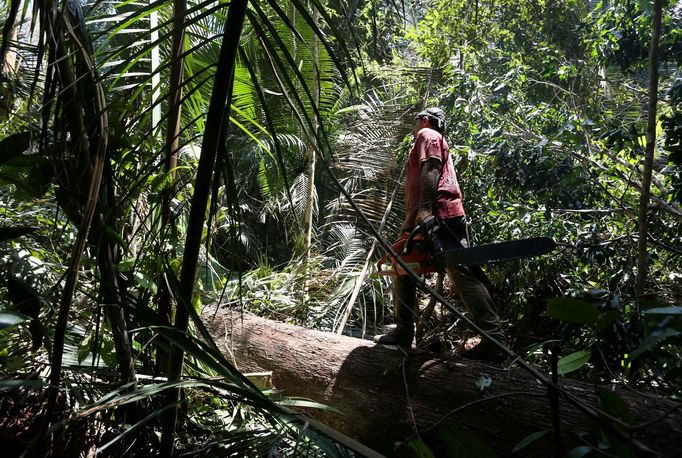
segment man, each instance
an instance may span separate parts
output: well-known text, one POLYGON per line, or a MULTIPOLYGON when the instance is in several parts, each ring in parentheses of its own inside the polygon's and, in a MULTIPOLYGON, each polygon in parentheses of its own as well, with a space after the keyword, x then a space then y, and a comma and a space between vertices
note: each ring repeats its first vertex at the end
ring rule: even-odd
MULTIPOLYGON (((461 193, 447 143, 442 134, 445 127, 445 113, 439 108, 428 108, 417 115, 414 128, 414 145, 409 155, 406 167, 405 200, 406 217, 400 232, 408 232, 414 227, 433 215, 440 219, 440 226, 435 235, 443 250, 447 250, 468 247, 465 213, 461 193)), ((477 273, 464 266, 455 268, 450 266, 446 270, 465 307, 472 316, 474 322, 498 341, 506 342, 492 299, 477 273)), ((409 276, 397 276, 393 283, 394 315, 397 327, 387 334, 375 336, 375 343, 410 347, 414 336, 414 324, 419 315, 415 280, 409 276)), ((469 358, 499 361, 505 358, 505 354, 485 339, 476 346, 461 355, 469 358)))

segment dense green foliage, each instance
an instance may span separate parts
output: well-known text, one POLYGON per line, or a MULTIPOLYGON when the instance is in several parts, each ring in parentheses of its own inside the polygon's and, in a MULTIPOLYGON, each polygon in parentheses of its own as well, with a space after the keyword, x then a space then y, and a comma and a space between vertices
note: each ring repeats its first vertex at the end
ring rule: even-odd
MULTIPOLYGON (((3 124, 0 128, 0 235, 3 280, 0 289, 0 357, 3 389, 23 385, 21 395, 37 405, 39 381, 47 381, 59 307, 72 257, 80 259, 77 287, 68 314, 61 407, 77 421, 106 410, 108 431, 97 438, 98 447, 117 447, 157 445, 158 418, 168 407, 159 393, 170 386, 184 386, 188 398, 178 448, 195 454, 224 450, 258 456, 271 449, 294 455, 303 445, 311 456, 353 456, 353 451, 298 423, 229 364, 207 337, 196 314, 204 304, 216 302, 316 328, 366 337, 378 332, 391 316, 386 280, 371 270, 383 250, 368 226, 369 221, 387 241, 395 239, 402 220, 400 180, 415 110, 438 104, 448 112, 447 137, 463 190, 473 244, 544 235, 552 236, 562 247, 549 257, 488 266, 508 335, 517 354, 546 370, 549 347, 561 348, 560 372, 668 395, 680 395, 682 207, 682 10, 673 2, 664 2, 660 57, 659 119, 648 235, 636 233, 647 116, 649 50, 652 10, 649 2, 517 1, 352 2, 250 1, 236 61, 231 107, 220 138, 192 304, 177 303, 192 316, 192 335, 179 334, 156 311, 165 284, 179 302, 179 275, 208 110, 218 61, 225 17, 232 4, 210 1, 188 2, 179 160, 176 170, 164 169, 173 12, 170 2, 83 4, 83 22, 73 8, 64 13, 45 5, 20 10, 12 21, 9 1, 2 2, 3 35, 0 77, 3 124), (94 223, 82 227, 98 139, 109 140, 94 223), (158 355, 174 343, 188 353, 181 382, 151 379, 165 373, 158 355), (634 295, 638 237, 649 239, 649 267, 646 296, 634 295), (124 386, 122 336, 129 336, 138 387, 124 386), (314 244, 309 254, 303 241, 303 217, 310 196, 314 205, 314 244), (78 35, 49 29, 70 14, 78 35), (323 163, 312 178, 306 174, 311 149, 323 163), (91 232, 83 253, 72 253, 76 239, 87 230, 91 232), (128 330, 120 332, 112 311, 119 306, 128 330), (132 418, 139 427, 129 437, 118 429, 132 418), (367 219, 361 218, 338 187, 353 198, 367 219), (76 78, 69 81, 57 62, 66 62, 76 78), (11 65, 10 51, 18 49, 24 58, 11 65), (44 38, 60 33, 62 49, 44 38), (313 55, 310 42, 320 39, 319 54, 313 55), (105 96, 103 108, 95 95, 100 85, 105 96), (162 224, 164 211, 174 214, 171 224, 162 224), (99 77, 89 77, 88 55, 99 77), (308 181, 314 180, 314 195, 308 196, 308 181), (97 126, 106 111, 106 129, 97 126), (149 25, 158 13, 158 28, 149 25)), ((461 345, 471 332, 458 325, 453 332, 433 332, 446 350, 461 345)), ((596 435, 587 441, 594 449, 605 446, 596 435)), ((457 319, 443 312, 441 329, 457 319)), ((426 444, 405 445, 426 454, 426 444)))
MULTIPOLYGON (((595 379, 617 377, 659 384, 661 375, 677 373, 674 320, 663 325, 656 314, 647 314, 646 308, 679 304, 680 206, 676 195, 680 163, 676 150, 680 54, 680 10, 670 3, 665 10, 660 56, 662 67, 659 139, 655 165, 655 185, 650 212, 650 295, 647 299, 633 297, 637 235, 636 211, 646 123, 647 81, 646 76, 651 10, 646 3, 585 4, 581 2, 499 3, 438 2, 416 16, 405 36, 412 41, 394 40, 395 49, 403 49, 402 62, 434 68, 426 95, 418 85, 412 98, 446 108, 450 121, 446 134, 453 149, 475 243, 551 234, 564 247, 555 256, 491 267, 489 271, 500 291, 503 314, 508 317, 519 348, 559 338, 566 354, 587 349, 593 356, 583 370, 595 379), (562 324, 543 315, 548 302, 565 296, 585 300, 604 317, 597 323, 562 324)), ((377 29, 391 28, 391 14, 369 15, 383 20, 377 29)), ((677 382, 666 377, 665 386, 677 393, 677 382)), ((383 53, 369 58, 385 59, 383 53)))

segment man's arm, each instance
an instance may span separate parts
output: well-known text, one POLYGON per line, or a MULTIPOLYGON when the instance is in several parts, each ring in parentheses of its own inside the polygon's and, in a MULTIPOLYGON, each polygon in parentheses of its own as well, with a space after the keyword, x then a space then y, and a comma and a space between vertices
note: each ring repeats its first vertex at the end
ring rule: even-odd
POLYGON ((421 198, 418 212, 416 217, 415 224, 419 224, 427 217, 435 213, 435 207, 437 195, 438 183, 441 172, 441 161, 435 157, 424 160, 421 164, 421 198))

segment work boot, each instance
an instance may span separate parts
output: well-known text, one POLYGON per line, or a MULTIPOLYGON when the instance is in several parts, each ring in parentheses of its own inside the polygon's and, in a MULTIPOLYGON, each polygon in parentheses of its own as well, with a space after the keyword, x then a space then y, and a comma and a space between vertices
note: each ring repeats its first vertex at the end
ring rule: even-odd
POLYGON ((374 343, 385 345, 393 345, 405 348, 411 348, 414 335, 414 332, 402 327, 397 327, 385 334, 377 335, 373 337, 374 343))
POLYGON ((507 354, 500 349, 495 345, 486 340, 483 340, 473 347, 460 353, 460 356, 467 359, 476 360, 495 362, 502 362, 507 358, 507 354))
POLYGON ((386 345, 395 345, 410 349, 414 335, 414 324, 418 309, 416 293, 416 283, 411 277, 397 277, 393 283, 393 297, 394 315, 396 326, 394 329, 385 334, 374 336, 374 343, 386 345))

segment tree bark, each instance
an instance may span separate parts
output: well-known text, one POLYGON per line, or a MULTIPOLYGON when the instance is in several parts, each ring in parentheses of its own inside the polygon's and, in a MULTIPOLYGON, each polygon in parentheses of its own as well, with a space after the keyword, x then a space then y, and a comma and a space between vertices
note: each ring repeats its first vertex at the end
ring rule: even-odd
MULTIPOLYGON (((179 284, 181 294, 178 301, 182 306, 177 306, 174 326, 181 332, 187 332, 189 321, 189 311, 185 308, 190 306, 195 283, 200 247, 211 185, 221 133, 221 129, 228 128, 225 118, 225 107, 231 104, 234 79, 234 71, 239 42, 249 0, 235 0, 230 3, 224 27, 221 45, 202 143, 201 153, 195 181, 189 217, 179 284)), ((162 456, 173 456, 175 430, 181 390, 177 389, 168 394, 168 403, 177 405, 176 409, 164 413, 160 451, 162 456)), ((184 350, 176 345, 172 350, 168 370, 168 379, 172 381, 179 379, 182 373, 184 357, 184 350)))
MULTIPOLYGON (((204 311, 203 318, 217 344, 242 372, 271 371, 272 385, 287 397, 304 397, 335 408, 340 412, 314 410, 308 413, 318 420, 376 450, 388 452, 395 441, 403 441, 415 433, 438 449, 438 428, 453 423, 474 432, 500 455, 505 457, 523 439, 532 433, 552 429, 552 417, 547 391, 523 370, 466 360, 456 356, 446 356, 412 351, 408 354, 364 340, 317 331, 264 319, 236 311, 212 308, 204 311), (482 390, 475 385, 484 377, 489 377, 493 384, 482 390)), ((637 429, 633 438, 663 456, 675 456, 682 446, 682 437, 674 432, 682 429, 682 415, 677 404, 659 397, 637 394, 618 389, 617 393, 626 401, 637 425, 656 420, 649 427, 637 429)), ((584 431, 598 431, 598 425, 562 398, 560 411, 562 450, 578 445, 575 434, 584 431)), ((590 404, 598 406, 594 385, 572 380, 561 380, 560 385, 590 404)), ((550 433, 524 450, 525 456, 551 456, 553 447, 550 433)))
MULTIPOLYGON (((303 224, 304 230, 304 245, 305 251, 304 255, 303 276, 303 313, 307 315, 307 307, 309 292, 309 261, 311 257, 312 241, 315 203, 316 199, 315 177, 316 171, 316 156, 318 127, 319 120, 315 111, 312 117, 312 136, 308 138, 308 162, 306 170, 307 181, 306 186, 306 205, 303 224)), ((318 38, 313 30, 311 42, 312 74, 312 98, 311 102, 316 109, 319 109, 320 91, 319 54, 318 38)), ((312 19, 316 26, 319 21, 319 13, 314 5, 310 4, 312 19)))
MULTIPOLYGON (((318 120, 317 115, 313 114, 312 118, 313 128, 312 133, 314 138, 309 138, 308 143, 308 163, 306 173, 308 179, 306 189, 306 208, 304 217, 305 257, 306 265, 310 257, 312 242, 313 222, 315 198, 314 199, 315 185, 316 157, 315 146, 310 143, 317 142, 318 120)), ((320 89, 319 58, 318 39, 317 35, 313 32, 311 45, 312 71, 312 104, 319 107, 320 89)), ((311 7, 313 20, 317 25, 319 13, 315 7, 311 7)))
MULTIPOLYGON (((186 0, 173 0, 173 25, 171 55, 170 86, 169 90, 165 152, 164 171, 169 175, 170 185, 162 191, 160 228, 158 228, 161 242, 160 251, 165 252, 165 242, 172 238, 175 231, 175 217, 171 208, 171 201, 177 192, 175 183, 178 154, 180 148, 182 101, 184 81, 186 0)), ((169 286, 161 268, 156 281, 158 293, 156 299, 160 321, 168 324, 172 323, 172 316, 173 302, 169 286)), ((163 344, 159 343, 156 347, 156 370, 158 374, 167 374, 170 357, 163 344)), ((155 46, 151 54, 152 65, 158 64, 155 60, 159 51, 155 46)), ((160 105, 153 105, 153 110, 160 110, 160 105)), ((152 122, 152 132, 158 127, 152 122)), ((153 87, 154 95, 158 88, 153 87)))
POLYGON ((656 139, 658 88, 658 51, 661 32, 662 12, 661 0, 653 0, 653 10, 651 41, 649 60, 649 96, 647 118, 647 128, 645 152, 639 208, 638 224, 639 228, 637 271, 635 283, 635 296, 640 297, 644 294, 648 268, 648 252, 647 248, 648 226, 647 218, 651 184, 654 154, 656 139))

